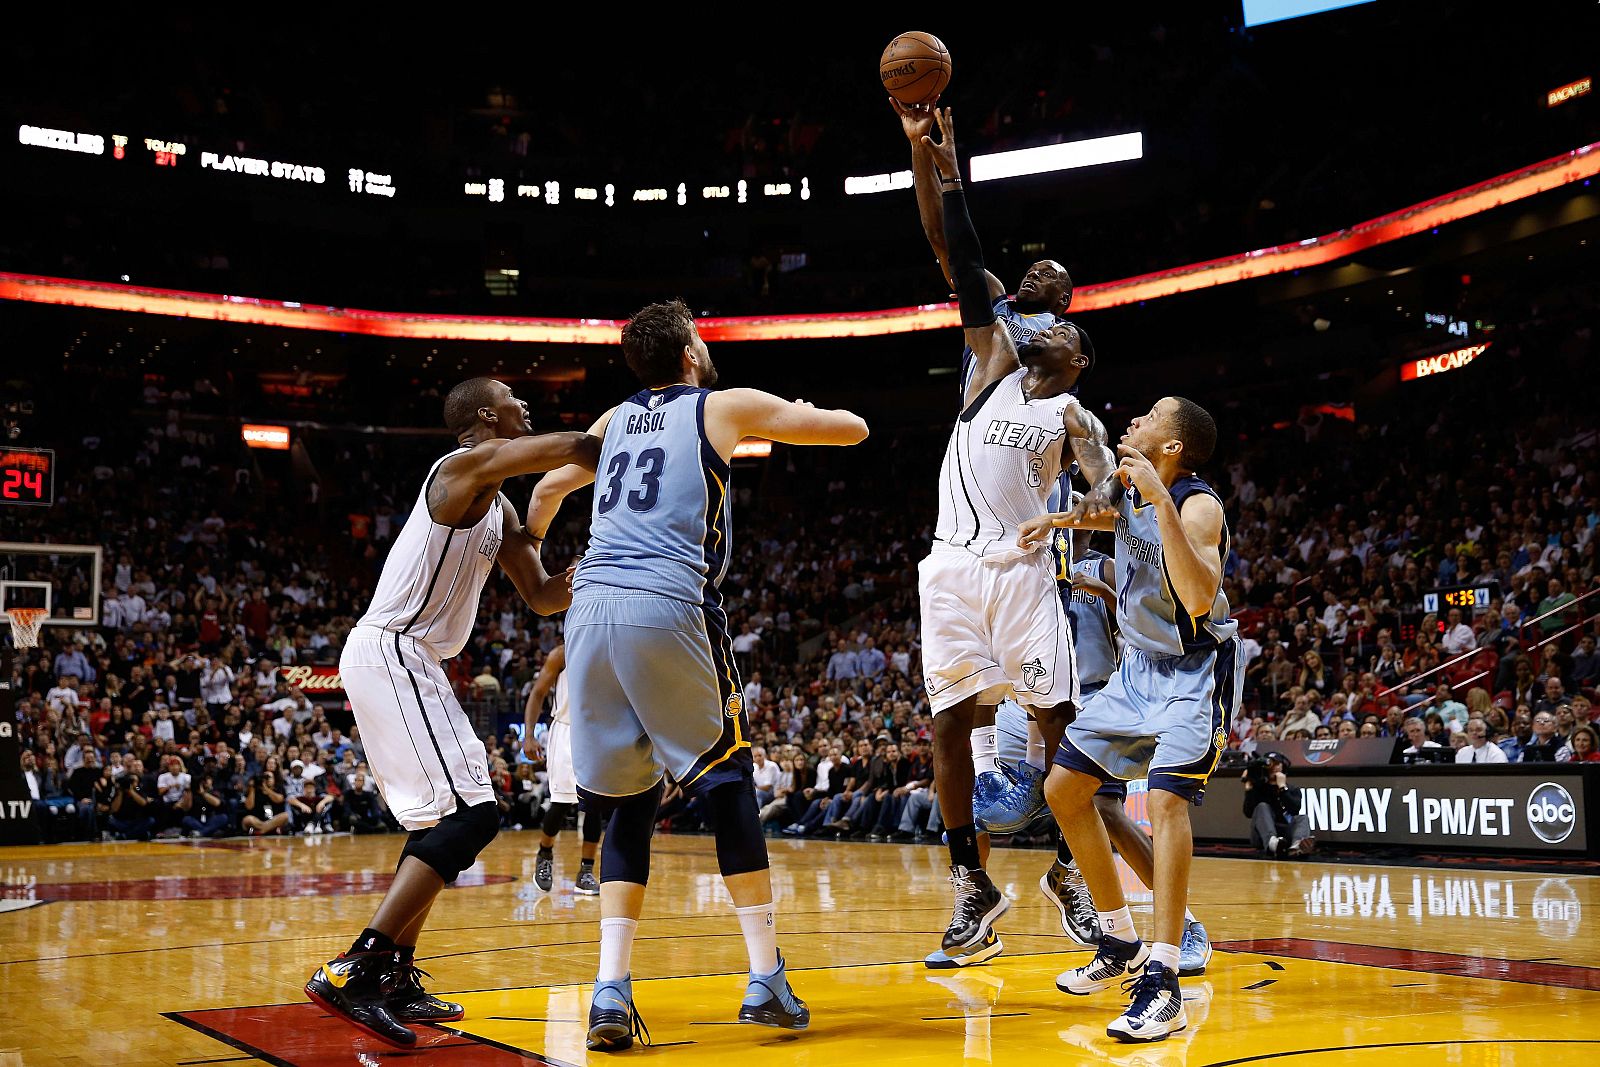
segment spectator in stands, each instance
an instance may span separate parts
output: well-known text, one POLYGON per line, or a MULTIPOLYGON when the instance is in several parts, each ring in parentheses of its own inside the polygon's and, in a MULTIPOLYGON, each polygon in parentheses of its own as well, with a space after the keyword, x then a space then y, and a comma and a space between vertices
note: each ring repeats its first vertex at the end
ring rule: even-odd
POLYGON ((1576 601, 1574 594, 1566 589, 1559 578, 1552 577, 1546 582, 1547 596, 1537 605, 1536 614, 1541 617, 1540 628, 1544 637, 1548 638, 1576 621, 1575 613, 1560 610, 1576 601))
POLYGON ((1435 688, 1433 694, 1433 712, 1437 714, 1446 729, 1452 733, 1458 732, 1464 727, 1469 716, 1468 707, 1454 698, 1451 685, 1447 682, 1440 682, 1435 688))
POLYGON ((1313 649, 1303 653, 1297 684, 1300 688, 1322 694, 1329 692, 1332 687, 1331 679, 1321 655, 1313 649))
POLYGON ((755 795, 758 809, 765 807, 776 799, 776 791, 781 772, 778 766, 767 758, 767 752, 764 747, 756 746, 752 750, 755 795))
POLYGON ((1542 710, 1536 712, 1532 718, 1532 737, 1522 745, 1519 762, 1554 762, 1559 751, 1566 742, 1557 730, 1557 718, 1555 712, 1542 710))
POLYGON ((1600 683, 1600 653, 1596 653, 1596 641, 1594 635, 1584 634, 1579 641, 1577 649, 1571 659, 1570 677, 1573 685, 1578 688, 1588 688, 1600 683))
POLYGON ((828 681, 852 681, 860 677, 859 657, 847 641, 841 638, 837 641, 834 652, 829 659, 825 676, 828 681))
POLYGON ((1441 646, 1446 654, 1453 657, 1470 651, 1477 646, 1477 637, 1470 626, 1463 621, 1460 609, 1452 608, 1448 613, 1445 632, 1441 640, 1441 646))
POLYGON ((1303 731, 1309 734, 1322 724, 1322 718, 1312 706, 1310 695, 1302 692, 1295 696, 1290 714, 1279 725, 1285 737, 1294 731, 1303 731))
POLYGON ((224 836, 230 828, 230 820, 221 791, 215 784, 215 772, 208 767, 200 772, 191 789, 192 802, 188 811, 181 817, 182 830, 191 838, 224 836))
POLYGON ((1502 764, 1507 762, 1507 756, 1500 747, 1489 741, 1489 725, 1484 719, 1475 718, 1469 720, 1464 731, 1467 744, 1456 751, 1455 763, 1481 763, 1502 764))
POLYGON ((1544 680, 1543 695, 1535 702, 1534 707, 1535 712, 1554 712, 1562 706, 1570 704, 1570 698, 1566 692, 1561 677, 1553 673, 1544 680))
POLYGON ((1396 742, 1399 747, 1398 757, 1394 762, 1412 763, 1420 761, 1420 754, 1425 750, 1438 750, 1442 746, 1436 741, 1429 739, 1426 725, 1423 719, 1413 716, 1405 719, 1403 725, 1404 742, 1396 742))
POLYGON ((1557 753, 1557 762, 1600 762, 1600 733, 1591 725, 1586 723, 1576 727, 1567 742, 1557 753))

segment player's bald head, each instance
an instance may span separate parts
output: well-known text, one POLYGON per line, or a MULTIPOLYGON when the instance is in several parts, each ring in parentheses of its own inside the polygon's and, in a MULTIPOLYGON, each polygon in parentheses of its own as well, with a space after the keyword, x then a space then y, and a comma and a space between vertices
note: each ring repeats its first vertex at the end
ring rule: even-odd
POLYGON ((459 435, 472 429, 478 420, 478 413, 482 408, 494 408, 501 399, 502 391, 509 391, 507 387, 496 379, 485 377, 476 377, 464 381, 453 387, 447 395, 444 404, 444 422, 449 432, 459 435))

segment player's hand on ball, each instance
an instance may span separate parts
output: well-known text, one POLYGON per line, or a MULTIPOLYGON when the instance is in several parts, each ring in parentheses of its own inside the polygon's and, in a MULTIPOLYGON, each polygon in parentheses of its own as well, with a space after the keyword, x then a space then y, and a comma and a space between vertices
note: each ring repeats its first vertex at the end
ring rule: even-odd
POLYGON ((1044 514, 1024 521, 1019 528, 1018 547, 1025 549, 1032 549, 1050 538, 1054 529, 1053 518, 1051 514, 1044 514))
POLYGON ((941 134, 941 141, 936 143, 928 136, 922 136, 920 142, 930 153, 943 179, 958 179, 960 174, 955 145, 952 110, 948 107, 941 109, 935 108, 933 112, 941 134))
POLYGON ((1156 499, 1166 490, 1159 475, 1149 460, 1138 450, 1126 444, 1118 444, 1118 451, 1121 461, 1117 470, 1118 476, 1125 486, 1137 489, 1147 502, 1156 499))
POLYGON ((901 120, 903 130, 909 141, 915 146, 920 144, 923 138, 931 134, 934 127, 934 110, 932 104, 907 105, 890 96, 891 105, 901 120))

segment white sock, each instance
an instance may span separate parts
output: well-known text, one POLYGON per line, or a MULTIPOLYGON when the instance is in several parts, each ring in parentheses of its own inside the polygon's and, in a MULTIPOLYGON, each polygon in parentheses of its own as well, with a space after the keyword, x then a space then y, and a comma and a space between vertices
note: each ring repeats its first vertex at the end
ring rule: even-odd
POLYGON ((1199 922, 1191 910, 1186 909, 1185 916, 1185 922, 1186 924, 1199 922))
POLYGON ((1037 722, 1030 718, 1028 722, 1028 739, 1026 761, 1029 765, 1038 770, 1044 770, 1046 766, 1045 742, 1037 722))
POLYGON ((1164 943, 1156 943, 1151 946, 1149 959, 1149 963, 1159 963, 1171 971, 1176 972, 1179 956, 1179 948, 1175 945, 1164 943))
POLYGON ((1139 940, 1129 908, 1125 905, 1114 911, 1101 911, 1097 912, 1102 932, 1119 940, 1129 942, 1135 942, 1139 940))
POLYGON ((598 981, 620 980, 629 977, 631 966, 631 951, 638 924, 638 920, 622 917, 607 917, 600 920, 600 954, 597 975, 598 981))
POLYGON ((778 968, 775 922, 775 910, 772 902, 735 909, 739 918, 749 957, 751 973, 761 975, 770 974, 778 968))
POLYGON ((970 743, 975 773, 979 774, 997 771, 997 726, 975 727, 971 733, 970 743))

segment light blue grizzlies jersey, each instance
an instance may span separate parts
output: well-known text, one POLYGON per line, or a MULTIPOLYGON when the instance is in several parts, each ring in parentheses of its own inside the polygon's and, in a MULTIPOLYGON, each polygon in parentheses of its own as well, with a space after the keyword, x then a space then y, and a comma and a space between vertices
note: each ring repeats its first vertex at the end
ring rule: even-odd
MULTIPOLYGON (((1229 606, 1220 586, 1212 603, 1196 613, 1180 602, 1168 577, 1154 505, 1142 502, 1135 488, 1123 493, 1115 526, 1115 553, 1118 624, 1125 643, 1144 652, 1159 655, 1182 655, 1216 648, 1236 634, 1237 624, 1231 619, 1229 606)), ((1170 486, 1170 493, 1179 510, 1188 497, 1198 492, 1218 497, 1214 490, 1195 475, 1186 475, 1170 486)), ((1229 550, 1229 532, 1224 521, 1219 547, 1224 560, 1229 550)))
MULTIPOLYGON (((1002 295, 994 300, 993 307, 997 320, 1003 323, 1015 346, 1018 350, 1036 334, 1052 327, 1058 320, 1052 312, 1024 313, 1017 309, 1012 297, 1002 295)), ((971 347, 966 347, 962 353, 959 380, 960 388, 964 396, 976 365, 976 360, 971 347)))
POLYGON ((1118 668, 1120 656, 1111 616, 1104 600, 1080 588, 1074 589, 1071 583, 1072 573, 1079 573, 1102 580, 1102 564, 1108 557, 1103 553, 1089 549, 1083 560, 1071 562, 1071 531, 1057 529, 1052 540, 1052 551, 1055 558, 1057 586, 1072 631, 1074 653, 1081 689, 1087 692, 1100 689, 1118 668))
POLYGON ((697 605, 720 605, 718 587, 728 569, 731 526, 730 469, 711 445, 705 434, 704 411, 708 391, 685 384, 638 392, 615 410, 604 436, 594 490, 590 542, 573 579, 574 600, 606 588, 664 596, 697 605))

